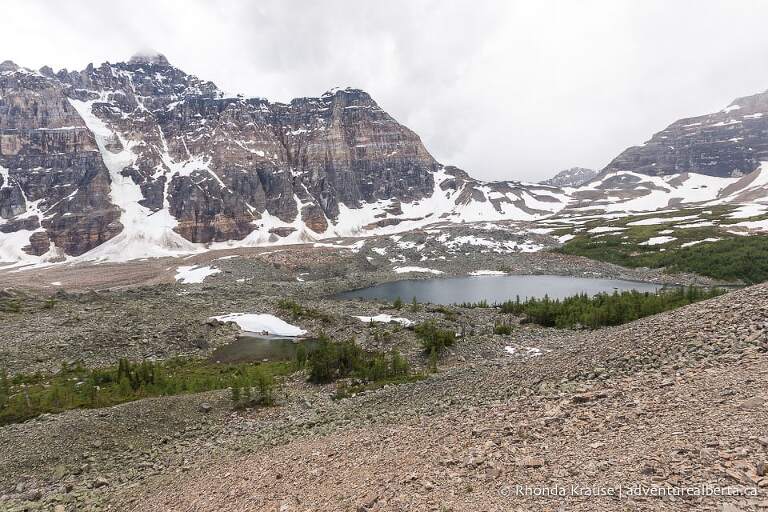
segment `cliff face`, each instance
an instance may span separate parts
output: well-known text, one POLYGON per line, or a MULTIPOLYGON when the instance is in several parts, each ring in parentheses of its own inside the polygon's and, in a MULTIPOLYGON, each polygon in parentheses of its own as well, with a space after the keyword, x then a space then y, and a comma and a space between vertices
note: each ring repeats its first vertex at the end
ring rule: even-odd
POLYGON ((655 176, 685 173, 694 173, 720 177, 737 177, 749 174, 757 169, 762 161, 768 160, 768 92, 734 100, 729 106, 717 113, 679 120, 654 135, 651 139, 641 146, 630 147, 613 160, 603 171, 630 171, 655 176))
MULTIPOLYGON (((176 245, 241 240, 256 230, 299 220, 313 233, 324 233, 339 216, 339 204, 354 209, 368 202, 393 199, 410 202, 432 195, 437 164, 414 133, 396 122, 363 91, 351 89, 331 91, 318 98, 301 98, 284 105, 258 98, 226 97, 213 84, 188 75, 160 57, 136 57, 126 63, 91 65, 79 72, 29 71, 7 61, 0 66, 0 229, 6 233, 28 230, 34 242, 23 251, 40 255, 53 247, 69 255, 80 255, 127 230, 126 236, 141 236, 142 223, 169 228, 182 238, 176 245)), ((287 234, 296 229, 282 227, 271 234, 287 234)))
POLYGON ((23 248, 28 254, 41 255, 54 247, 71 254, 82 253, 113 237, 120 230, 119 211, 109 200, 110 179, 92 135, 77 112, 70 104, 65 93, 66 86, 53 77, 26 71, 6 61, 0 65, 0 220, 0 233, 27 232, 29 244, 23 248))

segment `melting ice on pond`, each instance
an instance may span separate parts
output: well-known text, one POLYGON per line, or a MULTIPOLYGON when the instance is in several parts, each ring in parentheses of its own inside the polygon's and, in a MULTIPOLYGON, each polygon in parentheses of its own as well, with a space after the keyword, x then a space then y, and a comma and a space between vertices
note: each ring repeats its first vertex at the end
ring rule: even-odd
POLYGON ((256 333, 267 333, 271 335, 292 337, 305 335, 308 332, 296 326, 292 325, 273 315, 267 314, 231 313, 231 314, 212 317, 217 320, 224 322, 234 322, 239 326, 241 330, 256 333))

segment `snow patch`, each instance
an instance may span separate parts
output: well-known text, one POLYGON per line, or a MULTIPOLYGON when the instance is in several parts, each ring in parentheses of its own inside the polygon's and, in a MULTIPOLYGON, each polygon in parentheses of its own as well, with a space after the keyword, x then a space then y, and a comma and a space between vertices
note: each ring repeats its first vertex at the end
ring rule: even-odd
POLYGON ((589 233, 593 233, 595 234, 599 233, 616 232, 623 231, 627 228, 608 226, 599 226, 588 230, 589 233))
POLYGON ((677 239, 675 237, 665 236, 660 236, 658 237, 652 237, 646 241, 638 244, 639 245, 647 246, 660 245, 668 243, 677 239))
POLYGON ((656 217, 638 220, 633 222, 627 223, 627 226, 645 226, 661 224, 673 222, 685 221, 699 218, 697 215, 691 215, 689 216, 669 217, 665 218, 661 217, 656 217))
POLYGON ((520 354, 529 357, 537 357, 543 355, 544 351, 542 349, 533 347, 523 347, 505 346, 504 349, 509 355, 513 355, 520 354))
POLYGON ((404 273, 411 273, 413 272, 418 273, 422 273, 443 274, 443 271, 423 267, 413 266, 406 266, 402 267, 394 267, 393 270, 394 272, 399 274, 404 273))
POLYGON ((267 314, 233 313, 230 314, 211 317, 222 322, 234 322, 244 331, 256 333, 265 333, 270 335, 296 337, 306 334, 306 331, 296 326, 292 325, 273 315, 267 314))
POLYGON ((400 317, 394 317, 390 315, 386 314, 381 314, 372 317, 364 316, 352 316, 355 318, 365 323, 375 322, 376 323, 397 323, 405 327, 411 326, 414 322, 408 319, 400 317))
POLYGON ((209 266, 198 267, 196 266, 181 266, 177 268, 177 272, 175 276, 175 279, 183 284, 198 284, 203 282, 208 277, 220 273, 222 270, 209 266))
POLYGON ((726 215, 730 218, 738 219, 743 218, 747 218, 756 216, 764 214, 768 211, 768 205, 756 204, 747 204, 739 207, 728 215, 726 215))
POLYGON ((702 243, 713 242, 719 241, 721 239, 719 238, 706 238, 701 240, 684 243, 679 246, 682 248, 688 247, 702 243))

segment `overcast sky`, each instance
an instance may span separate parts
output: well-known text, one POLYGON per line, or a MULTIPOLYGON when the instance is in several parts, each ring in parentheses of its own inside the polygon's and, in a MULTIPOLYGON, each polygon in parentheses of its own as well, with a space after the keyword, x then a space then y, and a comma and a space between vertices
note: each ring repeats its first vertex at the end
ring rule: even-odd
POLYGON ((296 96, 316 96, 336 85, 365 88, 388 113, 417 132, 438 161, 462 167, 478 178, 540 180, 568 166, 603 167, 626 146, 641 143, 675 119, 720 110, 734 98, 768 89, 768 0, 558 0, 461 0, 390 0, 383 2, 353 0, 165 1, 16 0, 3 2, 0 12, 0 61, 10 59, 23 66, 81 69, 90 62, 125 60, 138 50, 152 48, 165 54, 174 66, 212 81, 225 91, 284 101, 296 96))

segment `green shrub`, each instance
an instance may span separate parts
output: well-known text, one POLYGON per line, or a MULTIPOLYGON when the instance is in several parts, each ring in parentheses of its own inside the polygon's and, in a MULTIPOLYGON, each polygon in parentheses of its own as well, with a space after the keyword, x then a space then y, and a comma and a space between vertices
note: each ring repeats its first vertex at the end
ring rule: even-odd
POLYGON ((494 326, 494 334, 501 335, 510 335, 513 331, 513 327, 510 323, 501 321, 503 322, 496 322, 494 326))
POLYGON ((0 302, 0 311, 8 313, 18 313, 22 311, 22 305, 20 300, 16 299, 6 299, 1 301, 0 302))
POLYGON ((430 320, 419 324, 415 327, 415 333, 420 340, 425 353, 431 354, 433 350, 438 354, 443 351, 446 347, 452 346, 455 342, 455 333, 451 330, 438 327, 434 320, 430 320))
POLYGON ((430 307, 429 312, 439 313, 443 314, 445 319, 451 321, 455 321, 458 317, 458 312, 448 307, 441 305, 430 307))
POLYGON ((306 348, 303 343, 299 343, 297 348, 296 355, 296 363, 298 368, 304 368, 307 362, 308 356, 306 348))
POLYGON ((242 409, 257 406, 268 406, 274 404, 274 380, 272 376, 257 365, 256 367, 244 369, 234 384, 231 391, 231 398, 234 409, 242 409))
POLYGON ((294 301, 289 299, 280 299, 277 304, 279 309, 289 312, 289 313, 294 320, 302 318, 318 319, 326 323, 330 323, 334 320, 332 316, 315 308, 306 308, 294 301))
POLYGON ((309 380, 314 383, 328 383, 349 376, 353 370, 360 367, 363 354, 362 349, 353 342, 344 342, 334 343, 326 338, 320 338, 318 345, 308 358, 310 370, 309 380))

